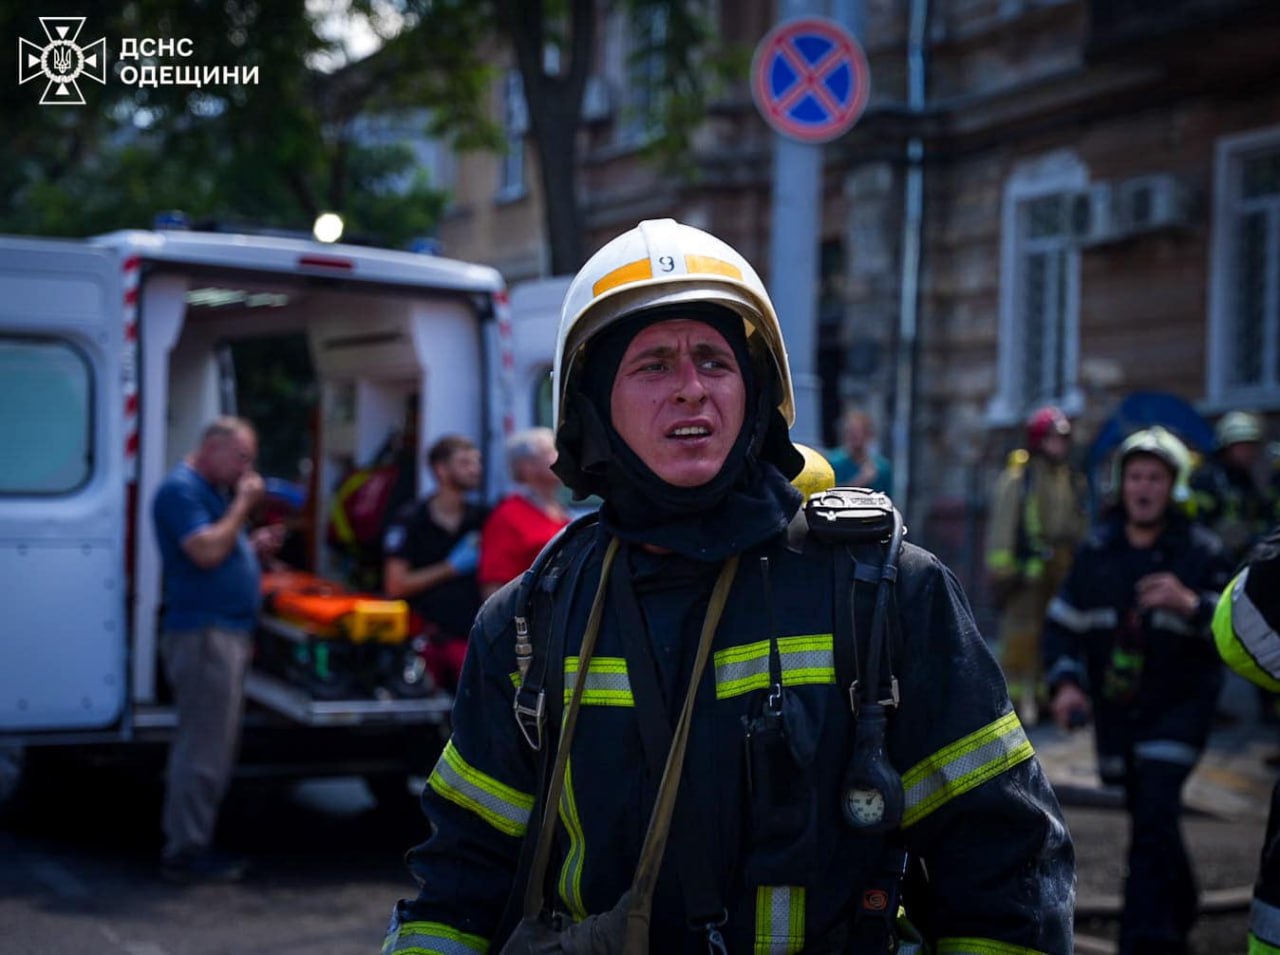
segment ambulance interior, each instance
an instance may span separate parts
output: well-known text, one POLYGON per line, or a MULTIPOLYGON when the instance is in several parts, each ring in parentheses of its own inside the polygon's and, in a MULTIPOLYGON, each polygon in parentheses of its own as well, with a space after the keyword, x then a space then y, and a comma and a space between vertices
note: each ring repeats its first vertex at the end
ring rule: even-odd
MULTIPOLYGON (((141 290, 141 377, 140 448, 134 538, 137 544, 134 598, 134 629, 137 648, 156 641, 161 599, 160 565, 150 520, 149 503, 164 475, 198 444, 204 425, 220 414, 246 412, 237 405, 237 358, 289 351, 309 365, 312 376, 304 401, 294 401, 291 421, 258 421, 260 462, 280 458, 265 446, 273 434, 285 434, 302 453, 278 467, 292 473, 262 473, 300 486, 305 501, 292 526, 305 540, 291 551, 307 561, 303 568, 339 580, 344 567, 325 539, 330 501, 337 486, 353 469, 369 465, 388 444, 404 440, 403 429, 416 427, 407 460, 416 463, 413 494, 425 492, 431 479, 419 450, 444 433, 467 434, 491 454, 502 435, 488 431, 484 360, 494 352, 481 341, 495 323, 479 321, 475 305, 463 296, 418 289, 377 288, 284 278, 160 273, 147 277, 141 290)), ((158 685, 155 649, 134 654, 134 693, 141 703, 152 698, 158 685)))

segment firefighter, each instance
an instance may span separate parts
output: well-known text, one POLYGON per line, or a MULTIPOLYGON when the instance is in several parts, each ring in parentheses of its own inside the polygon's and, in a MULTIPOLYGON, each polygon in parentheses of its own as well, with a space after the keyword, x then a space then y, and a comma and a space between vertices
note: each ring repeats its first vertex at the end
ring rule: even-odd
POLYGON ((896 521, 880 565, 867 558, 859 584, 849 553, 797 519, 802 497, 788 480, 804 463, 787 434, 795 415, 790 374, 777 317, 760 278, 740 254, 708 233, 668 220, 647 221, 605 245, 579 271, 564 301, 554 374, 559 475, 576 494, 603 498, 597 525, 572 525, 524 578, 495 593, 478 615, 454 713, 453 733, 423 792, 433 835, 407 857, 421 891, 396 906, 383 952, 752 952, 914 952, 920 937, 897 918, 902 870, 911 868, 907 914, 938 951, 1070 953, 1075 857, 1061 813, 954 576, 929 553, 903 545, 893 604, 880 583, 892 575, 896 521), (876 595, 870 635, 852 624, 869 585, 876 595), (862 680, 847 680, 853 656, 862 680))
POLYGON ((1193 476, 1191 481, 1197 517, 1218 534, 1232 560, 1242 560, 1253 544, 1269 525, 1267 494, 1258 482, 1255 473, 1263 448, 1263 432, 1258 415, 1243 411, 1230 411, 1220 419, 1215 429, 1215 454, 1193 476))
POLYGON ((1026 421, 1026 448, 1013 451, 996 485, 987 536, 986 561, 988 576, 1000 610, 998 640, 1000 660, 1015 704, 1025 723, 1037 721, 1043 695, 1041 635, 1047 607, 1065 579, 1075 550, 1088 528, 1085 505, 1087 490, 1083 476, 1071 468, 1068 457, 1072 430, 1068 417, 1057 407, 1045 406, 1032 413, 1026 421))
POLYGON ((1190 456, 1176 436, 1155 426, 1127 437, 1118 451, 1114 470, 1120 495, 1114 514, 1078 551, 1061 593, 1050 603, 1045 630, 1046 659, 1054 720, 1067 729, 1093 718, 1099 771, 1104 783, 1123 786, 1132 827, 1119 947, 1121 955, 1183 952, 1197 909, 1197 888, 1179 826, 1181 789, 1204 749, 1221 680, 1221 670, 1208 635, 1213 609, 1231 571, 1217 536, 1188 520, 1177 505, 1185 500, 1190 456))
MULTIPOLYGON (((1276 527, 1253 551, 1244 569, 1235 577, 1220 599, 1213 621, 1215 642, 1223 660, 1237 672, 1272 694, 1280 691, 1280 527, 1276 527)), ((1251 912, 1249 946, 1250 955, 1277 955, 1280 951, 1280 784, 1279 780, 1274 788, 1251 912)))

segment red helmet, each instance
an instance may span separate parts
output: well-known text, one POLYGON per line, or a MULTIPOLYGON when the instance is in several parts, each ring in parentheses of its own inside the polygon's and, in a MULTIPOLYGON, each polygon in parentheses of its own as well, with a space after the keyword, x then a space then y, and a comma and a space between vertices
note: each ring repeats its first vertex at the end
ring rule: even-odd
POLYGON ((1065 437, 1071 435, 1071 425, 1069 420, 1060 408, 1053 406, 1045 406, 1034 411, 1028 418, 1026 424, 1026 439, 1029 451, 1039 451, 1048 435, 1056 433, 1065 437))

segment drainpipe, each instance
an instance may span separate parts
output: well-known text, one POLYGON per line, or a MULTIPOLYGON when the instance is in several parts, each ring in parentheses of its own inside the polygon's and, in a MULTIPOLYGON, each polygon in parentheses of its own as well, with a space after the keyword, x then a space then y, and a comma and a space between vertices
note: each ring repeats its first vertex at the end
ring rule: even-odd
MULTIPOLYGON (((894 496, 900 503, 905 514, 910 505, 912 449, 912 426, 914 418, 914 404, 923 202, 923 142, 917 133, 908 140, 906 178, 904 190, 904 210, 899 334, 896 354, 894 412, 892 430, 893 444, 894 496)), ((926 96, 925 34, 928 16, 928 0, 910 0, 910 16, 908 40, 908 108, 917 120, 924 112, 926 96)))

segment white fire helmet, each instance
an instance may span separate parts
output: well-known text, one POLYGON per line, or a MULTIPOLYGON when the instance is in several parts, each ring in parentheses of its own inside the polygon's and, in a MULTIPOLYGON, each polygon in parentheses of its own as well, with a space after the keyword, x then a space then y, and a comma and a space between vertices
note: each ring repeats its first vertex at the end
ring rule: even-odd
POLYGON ((749 344, 759 342, 771 357, 779 411, 789 427, 794 423, 795 412, 790 370, 778 318, 763 283, 751 265, 729 245, 702 230, 668 219, 647 220, 607 243, 579 270, 568 290, 562 308, 553 373, 554 415, 557 431, 564 423, 565 393, 576 371, 575 366, 587 341, 615 321, 649 308, 698 302, 721 305, 743 317, 749 344))

